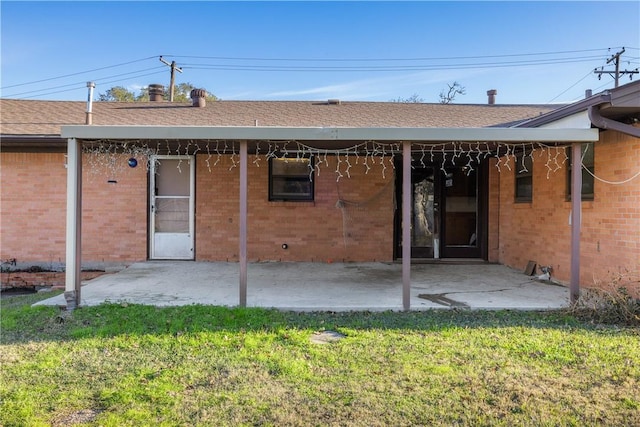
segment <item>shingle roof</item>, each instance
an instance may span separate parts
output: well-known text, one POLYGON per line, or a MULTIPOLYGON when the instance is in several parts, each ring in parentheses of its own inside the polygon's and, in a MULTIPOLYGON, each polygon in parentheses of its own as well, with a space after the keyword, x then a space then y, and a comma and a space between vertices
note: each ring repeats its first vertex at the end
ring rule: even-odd
MULTIPOLYGON (((189 103, 147 102, 141 103, 93 102, 93 124, 100 125, 243 126, 326 127, 506 127, 550 111, 559 106, 531 105, 486 105, 373 102, 342 102, 336 105, 327 102, 299 101, 211 101, 203 108, 194 107, 189 103)), ((85 123, 86 102, 21 100, 1 99, 0 104, 0 134, 5 135, 59 135, 61 125, 81 125, 85 123)))

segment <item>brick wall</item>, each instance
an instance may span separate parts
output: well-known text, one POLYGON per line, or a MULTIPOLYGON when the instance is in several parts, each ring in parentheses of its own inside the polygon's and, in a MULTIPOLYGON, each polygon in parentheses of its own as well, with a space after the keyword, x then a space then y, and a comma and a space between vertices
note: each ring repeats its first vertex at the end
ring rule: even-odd
MULTIPOLYGON (((16 258, 19 263, 65 263, 66 199, 66 179, 65 156, 61 153, 5 153, 0 154, 1 181, 0 228, 1 260, 16 258)), ((134 169, 128 168, 124 157, 118 160, 115 172, 108 172, 103 168, 92 167, 85 154, 83 173, 83 261, 114 262, 142 260, 146 258, 146 236, 147 232, 146 169, 143 164, 134 169), (118 184, 107 184, 108 179, 116 179, 118 184)))
POLYGON ((137 167, 131 169, 127 164, 128 156, 123 155, 118 157, 115 167, 91 167, 86 154, 83 169, 83 217, 82 254, 83 260, 92 261, 125 262, 138 261, 147 259, 147 204, 148 184, 146 163, 141 156, 137 167), (113 179, 118 183, 108 183, 113 179))
POLYGON ((1 178, 0 228, 1 234, 1 260, 16 258, 18 262, 64 262, 65 253, 66 172, 64 154, 55 153, 10 153, 4 152, 0 154, 1 178))
MULTIPOLYGON (((248 260, 253 261, 391 261, 393 257, 393 170, 389 166, 383 179, 380 167, 375 167, 365 176, 363 165, 352 167, 350 179, 345 176, 336 183, 336 157, 328 156, 328 164, 321 167, 319 176, 315 175, 315 200, 311 202, 268 202, 268 164, 263 160, 259 168, 250 161, 248 168, 248 260), (339 198, 353 202, 368 202, 359 207, 347 203, 344 210, 335 206, 339 198), (281 248, 286 242, 288 249, 281 248)), ((227 260, 234 261, 238 259, 238 213, 239 169, 231 167, 232 163, 229 157, 223 157, 220 162, 209 171, 206 164, 206 156, 198 155, 196 165, 196 256, 198 260, 227 260)))
MULTIPOLYGON (((290 261, 338 261, 393 260, 393 169, 389 166, 383 179, 380 167, 375 167, 365 176, 364 167, 353 166, 350 179, 344 176, 337 184, 335 175, 336 159, 328 156, 329 166, 323 166, 315 180, 315 202, 268 202, 268 164, 263 161, 260 167, 249 162, 248 241, 249 260, 290 261), (353 202, 366 202, 361 206, 346 204, 344 210, 335 206, 339 198, 353 202), (281 249, 285 242, 289 249, 281 249)), ((65 156, 60 153, 2 153, 1 253, 2 260, 15 258, 21 263, 65 263, 66 193, 66 179, 65 156)), ((83 262, 131 262, 147 259, 147 172, 143 161, 134 169, 127 167, 125 155, 116 161, 117 167, 108 168, 85 155, 83 171, 83 262)), ((226 156, 209 171, 205 156, 197 156, 196 175, 196 256, 198 260, 222 261, 238 259, 238 168, 233 168, 230 156, 226 156)))
MULTIPOLYGON (((533 203, 514 203, 515 172, 502 168, 500 175, 500 202, 499 259, 501 263, 523 270, 530 259, 541 265, 552 265, 554 278, 567 284, 570 278, 570 249, 571 228, 569 224, 571 205, 566 199, 566 164, 558 171, 549 173, 548 180, 545 165, 548 159, 547 153, 538 151, 534 154, 533 203)), ((595 180, 594 201, 582 201, 581 262, 580 285, 588 287, 606 280, 616 273, 630 269, 637 272, 640 265, 640 177, 623 185, 612 185, 595 180)), ((640 143, 638 139, 613 131, 600 132, 600 141, 595 144, 595 175, 611 181, 622 181, 637 173, 640 163, 640 143)), ((555 158, 555 149, 550 155, 555 158)))

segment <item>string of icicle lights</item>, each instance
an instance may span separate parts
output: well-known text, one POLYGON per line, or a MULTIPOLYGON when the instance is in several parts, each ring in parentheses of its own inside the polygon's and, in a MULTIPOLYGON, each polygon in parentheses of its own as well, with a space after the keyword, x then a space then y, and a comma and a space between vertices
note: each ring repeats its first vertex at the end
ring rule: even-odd
MULTIPOLYGON (((462 166, 469 176, 485 158, 492 157, 497 158, 495 166, 500 173, 504 169, 521 173, 529 172, 526 159, 530 158, 532 163, 543 161, 547 172, 547 179, 567 162, 566 146, 552 146, 536 142, 515 143, 459 142, 441 143, 412 143, 412 168, 438 167, 446 176, 448 167, 462 166)), ((260 141, 251 143, 256 146, 248 154, 248 162, 258 168, 271 158, 294 159, 313 158, 314 162, 309 162, 309 177, 320 176, 321 169, 326 169, 336 175, 336 182, 343 178, 351 178, 351 172, 357 167, 364 168, 365 174, 369 174, 374 168, 379 169, 384 179, 389 171, 395 169, 394 159, 402 155, 402 143, 382 143, 374 141, 367 141, 347 148, 335 149, 316 148, 297 141, 260 141), (336 157, 335 168, 329 165, 329 156, 336 157)), ((238 145, 230 141, 132 141, 96 140, 84 142, 83 149, 87 166, 94 172, 100 171, 115 172, 121 168, 123 156, 143 161, 149 171, 151 159, 158 155, 193 156, 205 156, 205 164, 209 172, 219 165, 223 156, 230 156, 231 165, 229 171, 240 165, 238 145)), ((181 161, 177 167, 181 170, 181 161)))

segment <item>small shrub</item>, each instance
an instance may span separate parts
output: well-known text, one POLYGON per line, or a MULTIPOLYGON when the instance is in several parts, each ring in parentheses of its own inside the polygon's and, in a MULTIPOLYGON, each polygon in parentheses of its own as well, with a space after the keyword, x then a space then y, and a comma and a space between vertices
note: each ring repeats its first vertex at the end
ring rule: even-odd
POLYGON ((626 271, 613 274, 607 281, 600 281, 596 280, 594 288, 583 290, 578 301, 571 305, 569 309, 570 313, 582 320, 590 321, 595 323, 612 324, 631 326, 640 326, 640 272, 626 271))

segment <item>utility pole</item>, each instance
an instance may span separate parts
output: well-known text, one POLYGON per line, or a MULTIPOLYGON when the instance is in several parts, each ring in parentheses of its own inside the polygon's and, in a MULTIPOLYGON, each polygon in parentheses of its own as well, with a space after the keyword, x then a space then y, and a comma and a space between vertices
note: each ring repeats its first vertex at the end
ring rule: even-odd
POLYGON ((164 60, 162 56, 161 57, 160 55, 159 60, 166 65, 171 67, 170 84, 170 97, 169 101, 172 102, 174 101, 175 83, 175 72, 176 70, 181 73, 183 72, 181 68, 177 67, 175 60, 170 63, 168 61, 164 60))
POLYGON ((615 71, 605 70, 601 66, 600 70, 594 68, 594 73, 598 75, 598 79, 600 80, 602 74, 607 74, 611 75, 614 79, 616 89, 619 85, 619 79, 620 75, 630 74, 630 79, 633 79, 633 74, 637 74, 640 72, 638 68, 634 70, 628 70, 620 71, 620 59, 621 55, 625 52, 625 48, 623 46, 622 50, 616 53, 610 58, 606 61, 607 65, 614 61, 615 71))

